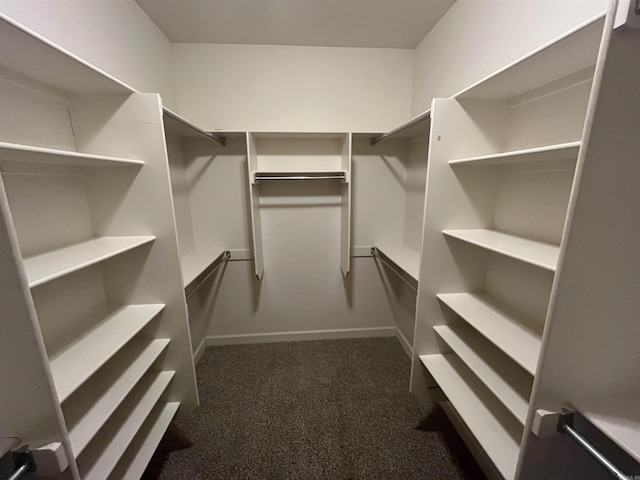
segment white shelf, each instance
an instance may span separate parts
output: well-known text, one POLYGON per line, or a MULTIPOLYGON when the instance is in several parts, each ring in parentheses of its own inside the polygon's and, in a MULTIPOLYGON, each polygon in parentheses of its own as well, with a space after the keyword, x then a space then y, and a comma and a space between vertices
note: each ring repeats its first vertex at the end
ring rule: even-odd
POLYGON ((421 254, 403 244, 387 243, 377 244, 377 248, 397 265, 412 278, 418 283, 419 278, 420 258, 421 254))
POLYGON ((24 259, 24 265, 29 285, 32 288, 95 264, 107 259, 156 240, 154 236, 131 236, 129 237, 103 237, 90 240, 56 250, 37 255, 24 259))
POLYGON ((50 360, 50 364, 58 397, 61 403, 124 346, 137 333, 164 309, 164 304, 151 304, 149 305, 130 305, 121 307, 108 314, 94 327, 74 342, 52 356, 50 360))
POLYGON ((218 258, 224 253, 224 249, 221 249, 212 251, 194 250, 181 257, 181 264, 184 287, 188 286, 200 275, 218 258))
POLYGON ((603 13, 574 28, 561 37, 550 42, 526 56, 517 60, 459 93, 453 96, 457 98, 490 99, 508 99, 594 66, 603 27, 603 13))
POLYGON ((470 325, 474 328, 533 376, 535 374, 541 345, 541 336, 527 327, 527 321, 518 317, 503 305, 486 295, 470 293, 437 294, 438 299, 450 308, 470 325))
POLYGON ((522 432, 522 428, 508 412, 502 412, 503 408, 497 401, 469 371, 455 355, 451 354, 420 355, 421 360, 447 397, 455 409, 498 470, 507 480, 514 479, 519 450, 519 443, 522 432))
POLYGON ((94 402, 90 405, 76 404, 71 412, 65 407, 65 417, 69 425, 69 416, 79 417, 73 424, 69 430, 69 435, 74 455, 78 456, 96 434, 169 344, 170 339, 158 339, 152 340, 132 341, 121 350, 118 355, 104 367, 107 371, 89 381, 86 386, 89 391, 87 395, 92 396, 96 391, 100 395, 97 399, 89 397, 94 402))
POLYGON ((576 159, 581 141, 579 141, 526 149, 472 157, 468 157, 449 161, 449 165, 500 165, 513 164, 527 162, 535 162, 568 159, 576 159))
POLYGON ((0 142, 0 155, 2 155, 2 161, 13 161, 27 163, 40 163, 56 165, 81 166, 141 166, 145 162, 141 160, 136 160, 77 152, 52 149, 4 142, 0 142))
POLYGON ((205 138, 209 140, 213 140, 223 145, 225 144, 225 137, 219 135, 206 132, 174 112, 164 107, 163 110, 163 120, 165 131, 172 134, 180 137, 193 138, 205 138))
POLYGON ((636 461, 640 463, 640 393, 621 397, 609 396, 605 398, 577 400, 572 403, 580 413, 636 461))
POLYGON ((349 178, 347 170, 293 170, 281 171, 273 170, 265 171, 261 170, 259 171, 251 171, 251 177, 252 183, 255 184, 264 181, 284 181, 307 180, 326 180, 324 179, 340 180, 344 183, 349 183, 349 178))
POLYGON ((509 360, 472 327, 461 323, 438 326, 433 328, 453 351, 518 420, 524 426, 528 410, 528 399, 531 391, 532 377, 526 372, 509 360))
POLYGON ((175 415, 180 405, 180 402, 171 402, 163 405, 159 403, 156 407, 131 443, 125 454, 109 477, 110 480, 139 480, 146 468, 154 452, 175 415))
POLYGON ((4 15, 0 13, 0 65, 68 92, 87 93, 134 93, 134 89, 103 72, 74 55, 4 15))
POLYGON ((79 459, 79 466, 83 480, 102 480, 108 477, 147 418, 174 376, 174 371, 165 371, 145 376, 141 382, 115 413, 95 440, 90 444, 89 448, 98 449, 91 452, 87 449, 79 459))
POLYGON ((488 229, 467 229, 463 230, 444 230, 443 234, 483 248, 518 260, 551 271, 555 271, 557 265, 559 253, 559 246, 554 244, 547 243, 524 238, 488 229))

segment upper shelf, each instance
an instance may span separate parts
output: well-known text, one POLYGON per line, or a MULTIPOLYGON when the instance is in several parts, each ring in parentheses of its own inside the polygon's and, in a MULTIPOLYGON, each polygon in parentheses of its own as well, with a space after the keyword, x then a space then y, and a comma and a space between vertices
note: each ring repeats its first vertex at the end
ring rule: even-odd
POLYGON ((27 163, 43 163, 55 165, 80 166, 116 166, 120 165, 127 166, 141 166, 145 162, 141 160, 137 160, 84 153, 72 151, 68 151, 17 144, 0 142, 0 153, 2 153, 2 161, 11 161, 27 163))
POLYGON ((93 66, 34 32, 19 24, 0 12, 0 66, 5 67, 22 74, 71 93, 135 93, 134 89, 93 66))
POLYGON ((170 133, 177 136, 191 138, 205 138, 216 142, 222 145, 226 145, 226 139, 225 137, 206 132, 174 112, 165 107, 163 109, 163 118, 165 130, 170 133))
POLYGON ((587 21, 555 40, 546 44, 467 88, 453 96, 460 99, 508 99, 594 66, 596 61, 604 23, 604 13, 587 21))
POLYGON ((466 230, 444 230, 443 234, 447 236, 461 240, 480 247, 515 259, 551 271, 555 271, 559 254, 559 246, 552 244, 524 238, 488 229, 470 229, 466 230))
POLYGON ((428 130, 428 126, 431 119, 431 114, 430 109, 415 117, 404 124, 389 132, 371 137, 371 144, 375 145, 388 139, 393 138, 411 138, 423 133, 427 134, 428 130))
POLYGON ((579 141, 565 143, 519 150, 451 160, 447 163, 451 165, 504 165, 528 162, 536 162, 569 159, 576 159, 581 141, 579 141))
POLYGON ((29 286, 32 288, 95 264, 112 257, 156 240, 154 236, 128 236, 126 237, 104 237, 93 239, 70 246, 23 259, 29 286))

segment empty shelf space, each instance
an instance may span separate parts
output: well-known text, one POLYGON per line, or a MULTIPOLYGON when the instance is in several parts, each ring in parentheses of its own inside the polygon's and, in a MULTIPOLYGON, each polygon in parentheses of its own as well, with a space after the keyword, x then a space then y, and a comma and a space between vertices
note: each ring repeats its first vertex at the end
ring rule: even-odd
POLYGON ((43 163, 55 165, 78 166, 140 166, 144 164, 144 161, 85 153, 52 149, 48 148, 0 142, 0 153, 2 161, 11 161, 27 163, 43 163))
POLYGON ((401 276, 403 272, 410 278, 407 278, 408 283, 412 284, 414 288, 417 288, 419 278, 420 258, 420 254, 414 250, 402 244, 383 243, 373 248, 377 251, 372 251, 373 255, 379 258, 396 271, 396 267, 402 271, 397 273, 401 276), (390 260, 391 265, 388 264, 390 260))
POLYGON ((505 479, 513 479, 519 452, 519 444, 523 429, 510 414, 506 412, 493 396, 463 364, 455 355, 451 354, 422 355, 420 359, 436 381, 466 425, 505 479))
POLYGON ((61 402, 67 398, 94 373, 111 358, 145 326, 165 308, 163 304, 151 304, 149 305, 130 305, 121 307, 109 313, 90 330, 74 342, 51 357, 50 364, 58 397, 61 402))
POLYGON ((103 72, 4 15, 0 15, 0 43, 2 47, 0 51, 0 65, 68 92, 85 93, 131 93, 135 90, 103 72))
POLYGON ((165 371, 146 375, 140 383, 105 425, 101 431, 79 458, 78 463, 83 480, 103 480, 111 473, 131 442, 138 432, 171 381, 175 372, 171 371, 165 371))
POLYGON ((155 240, 155 236, 132 236, 130 237, 103 237, 90 240, 52 251, 30 257, 24 259, 24 264, 29 285, 32 288, 71 273, 90 266, 112 257, 149 243, 155 240))
POLYGON ((209 269, 214 264, 223 259, 226 251, 221 249, 213 251, 193 250, 181 257, 181 266, 184 286, 186 290, 197 280, 199 276, 209 269))
POLYGON ((447 162, 451 165, 503 165, 527 162, 536 162, 577 158, 578 151, 580 147, 580 141, 571 142, 547 146, 519 150, 458 159, 447 162))
POLYGON ((193 138, 204 138, 215 141, 225 146, 226 142, 225 137, 212 134, 201 129, 179 115, 165 107, 163 110, 163 120, 165 131, 172 134, 180 137, 193 138))
POLYGON ((437 294, 438 300, 440 300, 481 334, 531 374, 535 374, 541 345, 541 335, 527 327, 527 320, 519 317, 495 300, 486 295, 470 293, 437 294))
POLYGON ((251 175, 252 183, 258 183, 264 181, 279 181, 312 180, 340 180, 347 183, 349 182, 347 170, 328 170, 289 171, 253 171, 251 175))
POLYGON ((472 327, 461 323, 438 326, 433 328, 453 351, 518 420, 524 426, 528 409, 528 399, 530 395, 532 382, 532 376, 508 359, 472 327))
POLYGON ((459 93, 454 96, 457 98, 488 99, 508 99, 581 71, 594 68, 596 60, 604 22, 604 12, 574 28, 558 39, 548 43, 525 57, 517 60, 459 93))
POLYGON ((99 376, 94 376, 85 386, 84 392, 77 392, 83 396, 79 400, 71 396, 72 405, 62 405, 67 423, 73 425, 69 429, 69 435, 74 455, 78 456, 135 386, 169 344, 169 339, 132 341, 121 350, 104 368, 99 376))
POLYGON ((577 400, 572 402, 574 407, 587 419, 636 461, 640 463, 640 394, 633 394, 620 397, 609 396, 605 398, 577 400))
POLYGON ((139 480, 142 475, 159 443, 180 406, 180 402, 172 402, 164 404, 157 404, 147 420, 131 443, 124 455, 114 470, 108 478, 114 480, 139 480))
POLYGON ((518 260, 551 271, 555 271, 557 265, 559 253, 559 246, 554 244, 547 243, 520 237, 488 229, 466 229, 464 230, 444 230, 443 234, 449 237, 454 238, 518 260))

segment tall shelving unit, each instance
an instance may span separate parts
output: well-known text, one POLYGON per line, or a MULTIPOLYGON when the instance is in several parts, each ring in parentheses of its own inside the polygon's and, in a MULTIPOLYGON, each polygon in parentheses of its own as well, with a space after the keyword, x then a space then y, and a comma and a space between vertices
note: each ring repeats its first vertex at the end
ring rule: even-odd
POLYGON ((412 392, 425 399, 437 386, 445 396, 445 409, 460 430, 490 477, 515 479, 524 432, 532 414, 530 401, 533 383, 538 372, 549 305, 552 300, 555 274, 561 262, 561 247, 568 223, 569 201, 574 184, 577 157, 584 146, 583 134, 604 22, 600 16, 451 98, 433 100, 431 112, 431 132, 421 269, 437 273, 422 276, 419 287, 411 384, 412 392))
POLYGON ((179 406, 184 414, 196 406, 198 401, 177 247, 164 143, 161 100, 157 94, 140 94, 6 18, 0 16, 0 96, 4 111, 0 118, 0 206, 2 211, 3 281, 10 296, 3 295, 3 310, 14 312, 2 321, 0 382, 5 386, 27 383, 16 388, 3 388, 2 437, 14 437, 31 448, 64 449, 64 478, 106 479, 112 471, 126 471, 116 478, 137 478, 179 406))
POLYGON ((247 132, 248 172, 250 187, 250 199, 255 270, 256 275, 260 280, 264 272, 261 217, 260 212, 260 185, 287 182, 340 182, 340 269, 345 277, 350 271, 351 220, 351 157, 352 140, 350 133, 303 133, 247 132))

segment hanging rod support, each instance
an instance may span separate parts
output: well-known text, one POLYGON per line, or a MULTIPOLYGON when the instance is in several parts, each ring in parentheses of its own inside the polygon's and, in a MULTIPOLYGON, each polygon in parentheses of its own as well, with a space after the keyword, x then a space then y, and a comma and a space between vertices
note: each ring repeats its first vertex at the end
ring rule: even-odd
POLYGON ((25 478, 26 475, 31 473, 36 470, 36 466, 31 453, 25 449, 13 452, 13 460, 16 467, 15 471, 6 479, 9 480, 19 480, 25 478))
POLYGON ((410 276, 394 262, 381 251, 376 247, 371 247, 371 253, 374 258, 378 258, 381 262, 391 270, 405 283, 414 291, 417 292, 418 283, 415 279, 410 276))
POLYGON ((569 410, 563 409, 563 410, 559 417, 557 428, 558 432, 568 435, 569 437, 584 449, 591 456, 599 463, 614 477, 619 480, 628 480, 632 477, 623 473, 598 450, 573 428, 574 413, 569 410))

